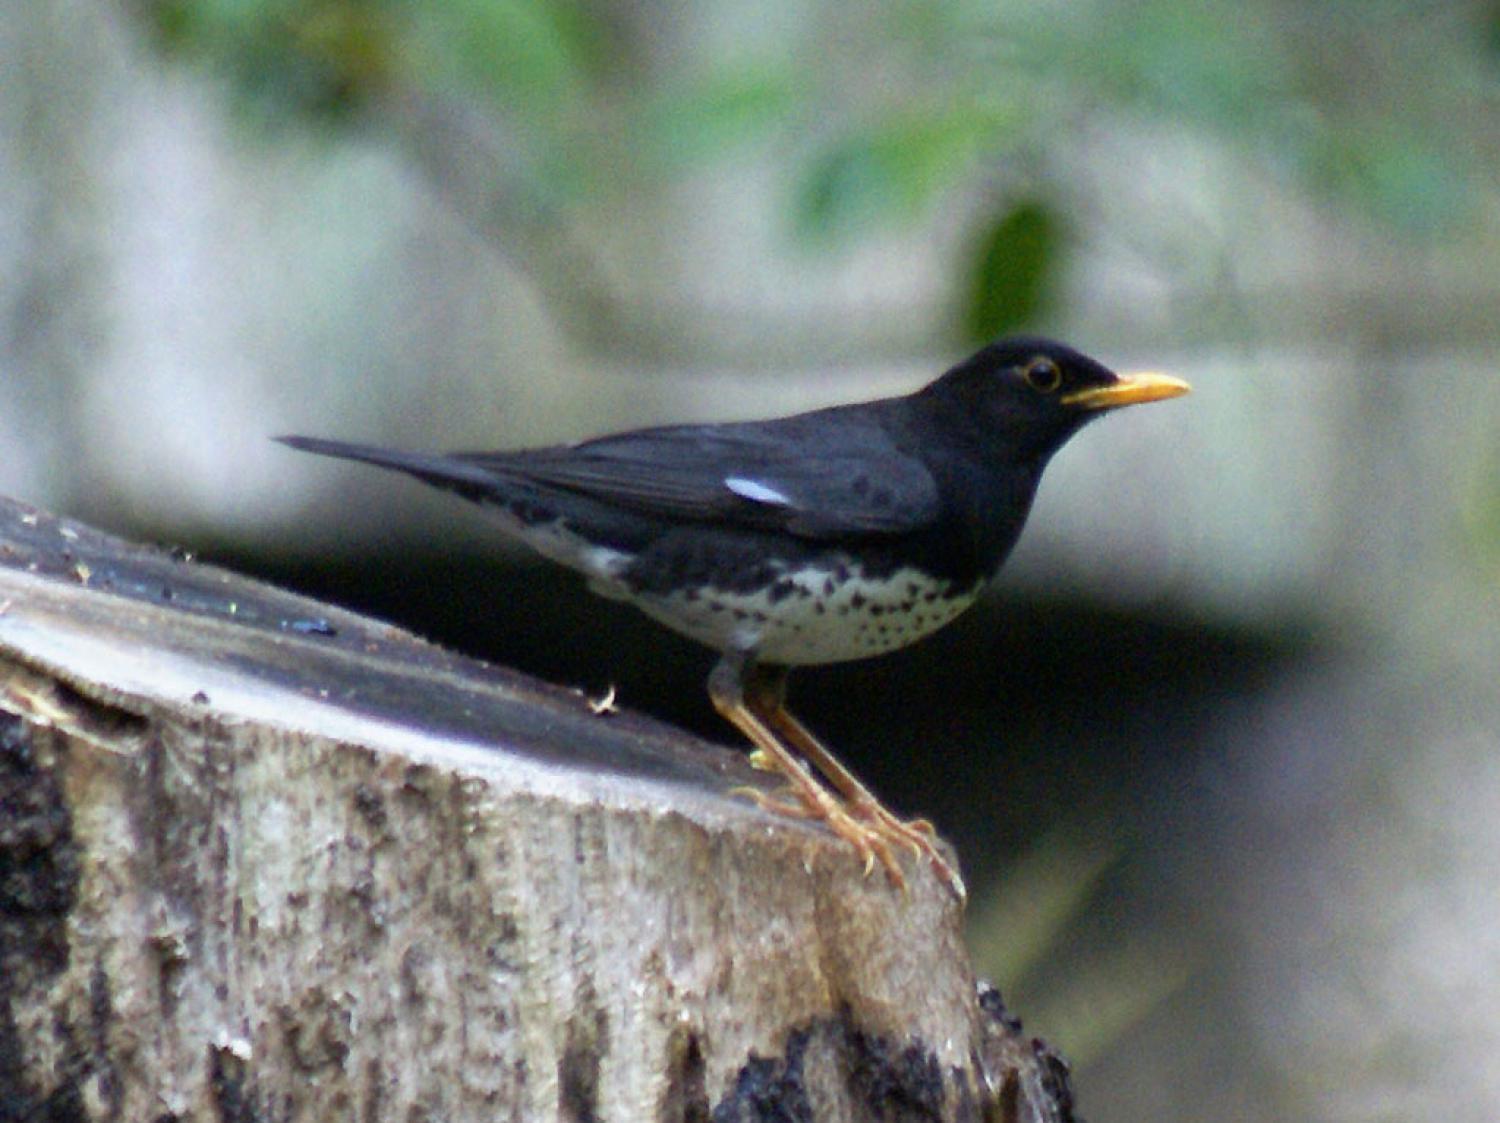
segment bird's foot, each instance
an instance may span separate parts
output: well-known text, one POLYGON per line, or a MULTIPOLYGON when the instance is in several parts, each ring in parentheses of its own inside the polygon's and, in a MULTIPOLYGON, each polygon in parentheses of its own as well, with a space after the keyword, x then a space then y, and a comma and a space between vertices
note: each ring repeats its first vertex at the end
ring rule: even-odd
POLYGON ((818 819, 822 817, 821 811, 799 795, 796 789, 788 787, 785 796, 779 796, 749 785, 741 785, 729 789, 729 794, 751 799, 762 809, 784 817, 807 820, 818 819))
POLYGON ((919 859, 925 857, 933 866, 939 877, 962 902, 967 897, 962 878, 938 847, 935 827, 925 819, 902 821, 877 802, 844 803, 825 791, 811 796, 798 786, 790 786, 780 795, 749 787, 734 788, 734 793, 747 796, 767 811, 791 818, 822 822, 837 836, 852 846, 863 862, 865 876, 869 876, 879 862, 893 884, 905 891, 906 877, 897 858, 898 848, 907 848, 919 859))
POLYGON ((743 786, 732 789, 732 794, 744 795, 753 800, 763 809, 789 818, 822 822, 836 835, 853 846, 863 863, 865 877, 873 872, 877 862, 884 867, 890 880, 898 887, 905 891, 906 880, 894 853, 881 834, 860 823, 831 793, 818 789, 814 792, 792 784, 781 794, 772 794, 757 788, 743 786))
POLYGON ((891 845, 907 847, 918 859, 927 858, 937 874, 961 902, 966 899, 966 888, 957 868, 950 862, 939 846, 937 833, 931 821, 919 818, 907 821, 899 818, 874 799, 849 800, 844 806, 847 816, 869 835, 891 845))

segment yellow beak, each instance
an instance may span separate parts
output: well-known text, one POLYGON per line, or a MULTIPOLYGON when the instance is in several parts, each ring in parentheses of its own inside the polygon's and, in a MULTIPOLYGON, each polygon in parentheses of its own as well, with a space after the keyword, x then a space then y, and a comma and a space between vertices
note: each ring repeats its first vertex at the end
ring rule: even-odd
POLYGON ((1187 394, 1191 388, 1187 382, 1166 374, 1151 372, 1140 372, 1119 375, 1115 383, 1076 391, 1060 398, 1062 405, 1089 410, 1101 410, 1167 399, 1187 394))

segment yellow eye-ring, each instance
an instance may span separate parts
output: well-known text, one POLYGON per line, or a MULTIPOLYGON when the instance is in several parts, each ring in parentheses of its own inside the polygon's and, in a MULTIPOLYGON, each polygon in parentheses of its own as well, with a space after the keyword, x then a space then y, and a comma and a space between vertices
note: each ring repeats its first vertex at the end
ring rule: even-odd
POLYGON ((1058 389, 1062 380, 1062 373, 1056 362, 1044 356, 1039 356, 1031 361, 1025 368, 1023 373, 1028 384, 1039 393, 1050 394, 1058 389))

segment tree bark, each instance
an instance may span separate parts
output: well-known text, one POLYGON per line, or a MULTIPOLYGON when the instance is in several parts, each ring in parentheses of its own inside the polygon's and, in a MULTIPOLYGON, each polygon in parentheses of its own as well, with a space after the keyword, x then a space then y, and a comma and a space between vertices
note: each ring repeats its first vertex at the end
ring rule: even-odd
POLYGON ((763 782, 738 755, 626 712, 598 712, 586 697, 437 649, 393 628, 0 499, 0 1119, 259 1120, 1055 1120, 1069 1115, 1065 1069, 1021 1035, 993 992, 975 983, 960 934, 961 909, 928 869, 909 864, 905 895, 823 829, 768 814, 731 789, 763 782))

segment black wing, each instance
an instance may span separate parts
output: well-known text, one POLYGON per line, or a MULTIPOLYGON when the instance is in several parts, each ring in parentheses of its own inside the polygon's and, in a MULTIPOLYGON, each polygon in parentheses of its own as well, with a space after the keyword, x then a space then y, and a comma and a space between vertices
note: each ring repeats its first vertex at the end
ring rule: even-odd
POLYGON ((893 535, 919 530, 938 518, 940 503, 936 482, 923 463, 896 446, 871 406, 820 411, 774 421, 646 429, 569 445, 506 453, 407 454, 308 438, 281 438, 296 448, 394 467, 479 500, 486 484, 502 495, 507 481, 579 495, 618 508, 665 519, 727 522, 749 528, 782 530, 811 540, 853 535, 893 535))
POLYGON ((823 411, 767 422, 657 428, 604 437, 580 444, 506 454, 460 454, 454 459, 504 475, 518 475, 538 485, 572 492, 615 506, 650 515, 678 519, 727 521, 749 527, 779 529, 807 538, 909 533, 937 518, 940 506, 936 482, 924 464, 897 447, 871 407, 823 411))

